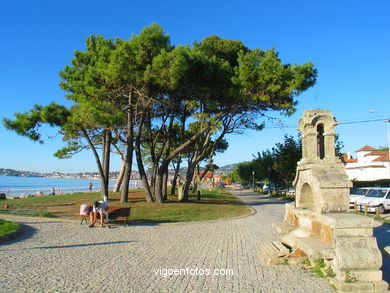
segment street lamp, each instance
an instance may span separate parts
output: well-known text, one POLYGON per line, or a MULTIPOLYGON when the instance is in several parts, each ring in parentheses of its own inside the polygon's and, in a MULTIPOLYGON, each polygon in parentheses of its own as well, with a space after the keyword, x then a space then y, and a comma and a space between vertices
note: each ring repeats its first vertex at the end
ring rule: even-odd
POLYGON ((254 193, 255 191, 255 185, 254 176, 255 172, 253 170, 252 173, 252 180, 253 178, 252 183, 252 187, 254 193))
MULTIPOLYGON (((386 119, 385 121, 387 125, 387 133, 388 145, 389 161, 390 159, 390 126, 389 128, 390 124, 390 120, 389 118, 390 116, 386 114, 380 113, 376 110, 372 109, 371 111, 370 109, 370 113, 376 113, 380 114, 385 115, 386 119)), ((390 167, 389 169, 389 174, 390 172, 390 167)))

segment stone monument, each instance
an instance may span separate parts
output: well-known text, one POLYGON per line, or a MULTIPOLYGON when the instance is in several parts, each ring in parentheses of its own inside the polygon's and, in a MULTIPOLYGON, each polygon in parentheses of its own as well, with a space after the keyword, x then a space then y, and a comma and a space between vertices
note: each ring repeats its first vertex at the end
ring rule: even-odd
POLYGON ((294 183, 296 190, 296 201, 286 205, 284 223, 278 223, 274 225, 280 236, 279 244, 273 243, 273 247, 278 250, 279 256, 283 255, 281 244, 288 249, 289 254, 283 256, 287 262, 297 256, 307 258, 312 260, 323 259, 336 275, 330 280, 340 291, 349 292, 381 292, 387 290, 388 284, 382 280, 382 256, 373 233, 373 228, 378 225, 372 218, 349 213, 349 189, 352 185, 347 176, 342 163, 335 153, 335 133, 334 129, 337 123, 329 110, 306 110, 299 121, 298 128, 302 135, 302 159, 298 162, 296 176, 294 183))

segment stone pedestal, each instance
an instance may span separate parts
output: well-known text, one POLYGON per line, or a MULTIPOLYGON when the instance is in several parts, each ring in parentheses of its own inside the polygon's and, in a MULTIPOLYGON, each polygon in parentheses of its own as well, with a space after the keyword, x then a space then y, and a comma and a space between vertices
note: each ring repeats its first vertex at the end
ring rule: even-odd
POLYGON ((295 204, 286 204, 285 223, 295 227, 281 232, 281 242, 286 244, 294 250, 298 249, 304 252, 310 259, 326 259, 330 264, 336 276, 331 282, 342 291, 349 290, 368 292, 382 292, 387 287, 387 283, 382 280, 382 256, 377 244, 376 239, 373 235, 373 228, 379 225, 372 218, 348 213, 326 213, 322 214, 318 217, 309 210, 295 208, 295 204), (370 288, 365 291, 365 287, 370 288))
POLYGON ((334 131, 337 122, 328 110, 307 110, 299 121, 298 129, 302 132, 302 159, 298 163, 296 177, 293 183, 296 187, 296 202, 286 205, 284 224, 276 224, 275 227, 279 233, 281 242, 291 248, 291 255, 295 255, 294 251, 304 254, 311 260, 322 259, 330 266, 335 274, 332 282, 340 291, 351 292, 381 292, 387 290, 388 284, 382 280, 382 255, 373 236, 373 229, 377 223, 371 218, 349 213, 349 189, 352 185, 347 176, 344 167, 335 154, 334 131))

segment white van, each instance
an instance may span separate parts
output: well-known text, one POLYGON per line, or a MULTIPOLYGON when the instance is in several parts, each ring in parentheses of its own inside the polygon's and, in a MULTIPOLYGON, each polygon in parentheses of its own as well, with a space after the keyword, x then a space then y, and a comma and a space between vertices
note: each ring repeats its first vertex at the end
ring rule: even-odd
POLYGON ((376 208, 379 207, 379 210, 381 214, 385 213, 388 210, 390 210, 390 188, 375 188, 370 191, 366 196, 357 200, 357 204, 359 212, 360 211, 364 211, 364 207, 366 203, 368 207, 368 212, 375 212, 376 208))

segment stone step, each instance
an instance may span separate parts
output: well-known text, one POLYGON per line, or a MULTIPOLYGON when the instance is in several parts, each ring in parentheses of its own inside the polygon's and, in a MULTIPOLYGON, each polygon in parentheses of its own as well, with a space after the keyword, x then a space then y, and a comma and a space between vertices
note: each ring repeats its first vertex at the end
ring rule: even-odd
POLYGON ((287 256, 290 252, 291 251, 280 242, 276 241, 272 241, 274 242, 270 242, 264 243, 262 244, 260 249, 262 254, 266 259, 268 264, 281 264, 285 262, 285 256, 287 256))
POLYGON ((308 255, 311 258, 323 258, 327 259, 334 258, 334 249, 327 245, 321 241, 313 237, 295 237, 294 240, 294 248, 298 248, 308 255))
POLYGON ((294 226, 288 223, 282 222, 276 222, 272 224, 273 228, 281 235, 289 233, 297 228, 297 227, 294 226))

